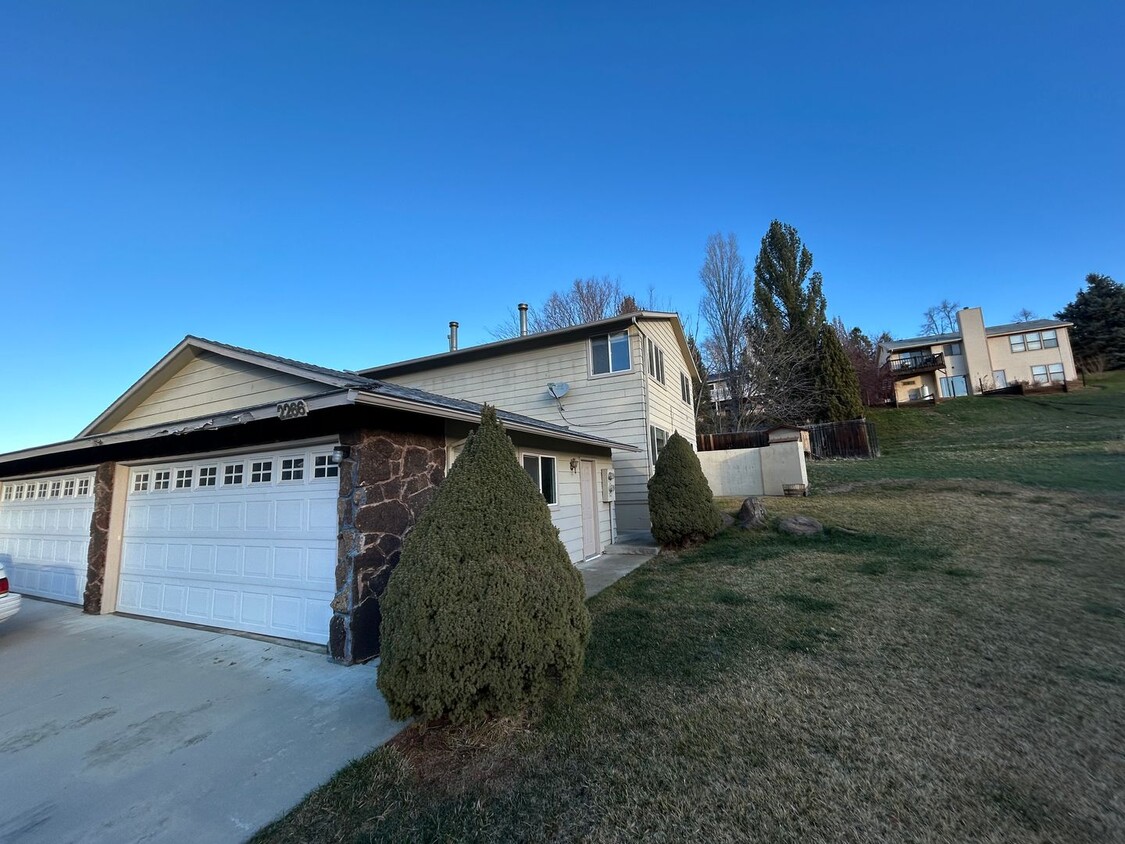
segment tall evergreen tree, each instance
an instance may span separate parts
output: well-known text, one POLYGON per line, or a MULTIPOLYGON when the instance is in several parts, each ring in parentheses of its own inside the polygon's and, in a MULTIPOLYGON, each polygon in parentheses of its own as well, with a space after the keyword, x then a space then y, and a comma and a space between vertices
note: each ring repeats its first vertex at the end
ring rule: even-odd
POLYGON ((1087 289, 1078 291, 1074 301, 1056 314, 1057 318, 1075 323, 1070 337, 1075 357, 1088 367, 1104 364, 1104 368, 1113 369, 1125 367, 1125 287, 1107 275, 1092 273, 1086 277, 1087 289))
POLYGON ((826 315, 826 301, 821 273, 813 270, 813 255, 803 243, 794 227, 774 219, 763 239, 755 265, 754 295, 754 317, 767 336, 782 336, 787 347, 798 355, 804 372, 797 374, 796 381, 816 386, 816 396, 810 408, 815 419, 833 421, 857 417, 862 412, 856 375, 826 315))

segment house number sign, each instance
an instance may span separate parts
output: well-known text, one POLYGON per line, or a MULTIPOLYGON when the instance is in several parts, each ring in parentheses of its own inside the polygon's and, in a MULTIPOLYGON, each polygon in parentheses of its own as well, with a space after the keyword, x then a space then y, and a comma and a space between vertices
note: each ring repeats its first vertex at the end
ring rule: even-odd
POLYGON ((303 417, 307 416, 308 412, 307 403, 303 400, 295 400, 277 404, 277 415, 279 419, 285 420, 303 417))

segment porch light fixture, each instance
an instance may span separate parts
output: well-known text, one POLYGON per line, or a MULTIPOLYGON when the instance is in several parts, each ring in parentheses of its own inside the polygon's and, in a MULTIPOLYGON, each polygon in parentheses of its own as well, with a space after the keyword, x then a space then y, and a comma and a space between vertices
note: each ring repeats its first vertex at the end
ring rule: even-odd
POLYGON ((339 445, 334 447, 331 453, 330 460, 332 464, 339 465, 344 460, 348 458, 350 453, 350 449, 349 446, 343 445, 339 445))
POLYGON ((571 458, 569 466, 572 473, 576 473, 578 468, 578 458, 571 458))

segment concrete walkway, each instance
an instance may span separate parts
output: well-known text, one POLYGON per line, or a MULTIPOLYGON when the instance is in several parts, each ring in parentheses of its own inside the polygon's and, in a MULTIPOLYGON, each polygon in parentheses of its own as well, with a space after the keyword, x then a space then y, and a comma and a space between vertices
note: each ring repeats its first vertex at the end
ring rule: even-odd
POLYGON ((660 551, 650 532, 645 531, 628 534, 621 534, 613 544, 607 547, 606 552, 600 556, 576 565, 581 572, 585 586, 587 599, 592 597, 628 574, 649 560, 660 551))
POLYGON ((110 842, 239 842, 286 811, 351 760, 382 744, 406 725, 391 720, 375 684, 375 664, 348 668, 330 663, 323 653, 225 634, 115 616, 88 617, 77 608, 25 598, 20 613, 0 626, 0 841, 4 844, 56 844, 110 842))

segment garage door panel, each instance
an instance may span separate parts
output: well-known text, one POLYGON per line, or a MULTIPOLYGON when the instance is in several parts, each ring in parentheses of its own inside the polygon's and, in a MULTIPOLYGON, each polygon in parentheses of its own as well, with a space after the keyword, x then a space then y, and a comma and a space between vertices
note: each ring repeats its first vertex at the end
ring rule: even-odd
POLYGON ((73 603, 80 603, 85 586, 90 525, 93 508, 92 473, 84 472, 31 480, 11 479, 3 481, 0 493, 0 553, 4 554, 12 591, 73 603))
POLYGON ((119 610, 320 643, 326 642, 335 587, 338 478, 279 477, 283 458, 303 457, 305 470, 314 465, 313 456, 329 451, 323 449, 287 450, 134 468, 127 502, 126 535, 118 606, 119 610), (161 489, 137 476, 182 478, 188 469, 197 486, 161 489), (272 482, 252 482, 253 472, 225 471, 234 463, 249 471, 251 464, 272 463, 272 482), (143 557, 129 550, 134 544, 146 550, 143 557), (214 485, 199 485, 203 478, 214 478, 214 485), (225 483, 233 475, 239 482, 225 483), (218 471, 200 472, 207 466, 218 471))

